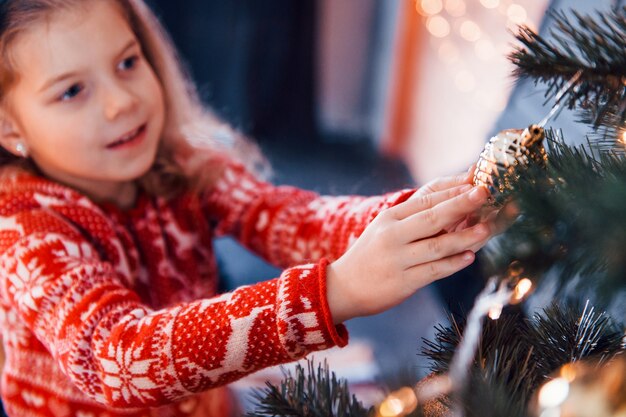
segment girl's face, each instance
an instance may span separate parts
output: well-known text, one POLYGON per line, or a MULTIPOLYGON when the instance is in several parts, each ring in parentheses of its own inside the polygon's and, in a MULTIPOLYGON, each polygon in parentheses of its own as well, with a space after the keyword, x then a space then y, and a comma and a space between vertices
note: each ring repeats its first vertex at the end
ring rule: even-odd
POLYGON ((97 199, 126 202, 134 196, 133 181, 148 171, 154 161, 164 122, 164 104, 162 88, 151 67, 144 57, 139 43, 122 13, 112 1, 97 0, 71 11, 54 12, 49 20, 38 23, 15 40, 10 50, 18 76, 16 83, 8 92, 10 126, 4 126, 3 145, 11 151, 18 140, 26 144, 29 154, 40 169, 51 178, 76 188, 97 199))

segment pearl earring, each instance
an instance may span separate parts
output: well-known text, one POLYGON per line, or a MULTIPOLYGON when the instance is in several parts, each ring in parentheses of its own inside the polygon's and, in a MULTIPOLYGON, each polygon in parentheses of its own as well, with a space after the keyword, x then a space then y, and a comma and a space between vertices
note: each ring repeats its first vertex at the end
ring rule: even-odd
POLYGON ((16 144, 15 148, 16 152, 22 156, 24 158, 28 157, 28 153, 25 145, 21 142, 20 142, 16 144))

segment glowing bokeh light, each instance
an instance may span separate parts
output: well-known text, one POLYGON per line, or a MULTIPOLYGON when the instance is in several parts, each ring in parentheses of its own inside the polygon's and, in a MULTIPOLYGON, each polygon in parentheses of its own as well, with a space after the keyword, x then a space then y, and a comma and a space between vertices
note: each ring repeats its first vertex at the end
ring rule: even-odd
POLYGON ((422 14, 430 16, 435 15, 441 12, 443 8, 443 4, 442 0, 421 0, 419 4, 420 6, 418 10, 421 10, 422 14))
POLYGON ((539 392, 538 399, 539 406, 542 408, 552 408, 560 406, 567 398, 569 394, 569 382, 564 378, 556 378, 543 385, 539 392))
POLYGON ((498 320, 500 317, 502 313, 503 309, 503 305, 499 304, 498 304, 491 307, 488 313, 489 318, 493 320, 498 320))
POLYGON ((529 278, 524 278, 519 281, 514 290, 513 299, 514 301, 518 301, 518 302, 522 300, 530 290, 532 287, 532 282, 529 278))
POLYGON ((474 22, 470 20, 467 20, 461 24, 459 31, 461 36, 468 41, 474 42, 480 39, 481 35, 481 30, 479 26, 474 22))
POLYGON ((377 417, 403 417, 413 412, 417 408, 418 400, 415 391, 409 387, 404 387, 389 394, 380 405, 378 409, 377 417))
POLYGON ((450 25, 446 19, 441 16, 437 15, 437 16, 430 17, 427 21, 426 26, 429 32, 434 36, 440 38, 446 37, 450 32, 450 25))
POLYGON ((456 17, 460 17, 465 15, 466 11, 466 4, 464 0, 447 0, 445 4, 445 9, 451 16, 456 17))
POLYGON ((402 415, 404 408, 401 400, 397 398, 386 398, 381 404, 379 410, 379 415, 382 417, 397 417, 402 415))
POLYGON ((566 364, 561 368, 560 372, 560 376, 569 382, 575 381, 577 373, 575 366, 572 364, 566 364))
POLYGON ((509 20, 516 24, 523 24, 527 19, 527 14, 526 9, 522 6, 518 4, 511 4, 507 9, 507 16, 509 20))

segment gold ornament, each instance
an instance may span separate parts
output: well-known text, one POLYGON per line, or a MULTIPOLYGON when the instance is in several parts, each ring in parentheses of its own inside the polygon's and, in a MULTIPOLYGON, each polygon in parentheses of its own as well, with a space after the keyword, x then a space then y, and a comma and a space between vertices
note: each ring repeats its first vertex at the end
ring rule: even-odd
POLYGON ((562 107, 562 98, 572 89, 576 89, 583 72, 579 70, 560 88, 555 97, 555 103, 548 113, 539 123, 530 125, 527 129, 510 129, 501 131, 488 142, 480 156, 474 174, 474 185, 485 186, 491 191, 492 196, 497 203, 499 194, 512 189, 515 181, 519 176, 519 169, 530 164, 538 164, 545 165, 547 161, 547 155, 542 143, 545 136, 544 127, 548 121, 554 117, 562 107))
POLYGON ((547 154, 543 145, 545 134, 544 129, 538 125, 531 125, 524 130, 518 129, 508 129, 500 132, 487 143, 478 160, 473 179, 474 185, 487 187, 495 199, 502 192, 513 190, 515 181, 519 176, 520 167, 525 167, 531 164, 545 165, 547 161, 547 154))
POLYGON ((532 406, 534 415, 538 417, 548 416, 553 417, 626 417, 626 358, 619 357, 601 366, 592 363, 580 362, 565 364, 554 377, 539 388, 534 398, 532 406))

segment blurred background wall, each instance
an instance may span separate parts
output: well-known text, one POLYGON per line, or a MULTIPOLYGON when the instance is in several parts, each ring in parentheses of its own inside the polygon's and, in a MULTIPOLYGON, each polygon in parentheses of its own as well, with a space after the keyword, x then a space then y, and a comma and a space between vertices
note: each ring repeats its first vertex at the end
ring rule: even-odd
POLYGON ((223 1, 189 0, 182 2, 151 0, 154 6, 173 36, 201 89, 203 97, 219 114, 260 142, 276 141, 286 135, 301 141, 322 141, 367 142, 380 152, 402 159, 418 183, 462 169, 475 160, 496 118, 502 111, 513 83, 506 55, 511 51, 513 38, 509 31, 522 22, 536 28, 547 5, 547 0, 238 0, 223 1))

